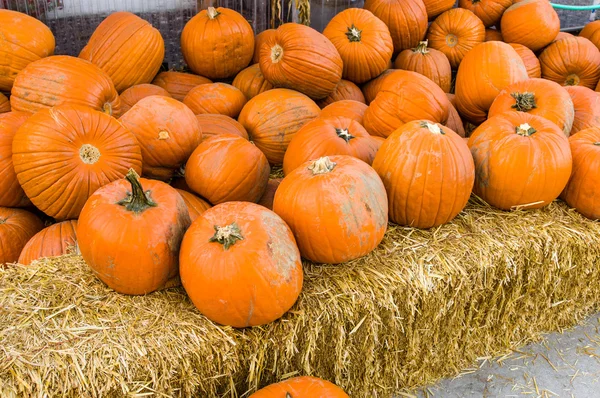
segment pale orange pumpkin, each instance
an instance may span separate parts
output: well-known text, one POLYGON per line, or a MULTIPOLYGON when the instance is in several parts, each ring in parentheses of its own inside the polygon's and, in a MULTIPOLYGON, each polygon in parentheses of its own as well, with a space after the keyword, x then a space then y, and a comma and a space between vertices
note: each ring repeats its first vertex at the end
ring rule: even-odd
POLYGON ((363 124, 363 120, 364 114, 368 106, 361 102, 350 100, 343 100, 332 103, 323 108, 319 116, 322 117, 328 117, 332 116, 345 117, 355 120, 361 124, 363 124))
POLYGON ((524 45, 533 51, 537 51, 554 41, 560 30, 560 20, 556 12, 548 0, 523 0, 512 5, 503 13, 500 26, 504 40, 509 43, 516 43, 524 45))
POLYGON ((600 20, 595 20, 597 21, 588 22, 578 35, 581 37, 587 38, 589 40, 600 50, 600 20))
POLYGON ((157 75, 151 83, 163 88, 174 98, 182 102, 189 91, 199 85, 213 83, 210 79, 200 76, 188 73, 172 71, 165 72, 162 72, 157 75))
POLYGON ((513 0, 459 0, 459 6, 473 12, 483 23, 486 28, 493 26, 500 22, 501 17, 505 10, 513 4, 513 0))
POLYGON ((363 93, 365 98, 366 104, 370 104, 385 85, 385 80, 392 74, 398 70, 396 69, 388 69, 376 78, 363 85, 361 89, 363 93))
POLYGON ((334 91, 325 98, 316 102, 322 109, 328 105, 338 101, 347 100, 351 100, 364 103, 365 99, 363 94, 360 88, 350 81, 342 79, 334 91))
POLYGON ((542 77, 541 67, 539 59, 536 57, 535 53, 525 46, 520 44, 514 43, 509 43, 521 58, 526 68, 529 78, 538 78, 542 77))
POLYGON ((238 121, 228 116, 216 114, 201 114, 196 116, 197 121, 202 135, 202 139, 205 140, 213 136, 223 134, 231 134, 239 136, 247 140, 250 139, 246 130, 238 121))
POLYGON ((231 85, 223 83, 214 83, 210 84, 203 84, 192 89, 184 99, 183 103, 189 107, 195 114, 221 114, 236 118, 247 101, 246 96, 237 88, 231 85))
POLYGON ((130 109, 138 102, 142 99, 154 95, 170 97, 172 96, 166 90, 159 86, 151 84, 139 84, 131 87, 122 92, 120 96, 121 102, 121 109, 122 113, 126 113, 130 109))
POLYGON ((600 126, 600 94, 586 87, 580 86, 566 86, 565 89, 571 97, 575 112, 573 124, 571 131, 571 136, 582 130, 594 127, 600 126))
POLYGON ((269 90, 273 88, 272 84, 266 80, 260 69, 259 64, 253 64, 238 73, 232 83, 232 85, 241 91, 247 99, 250 99, 261 93, 269 90))

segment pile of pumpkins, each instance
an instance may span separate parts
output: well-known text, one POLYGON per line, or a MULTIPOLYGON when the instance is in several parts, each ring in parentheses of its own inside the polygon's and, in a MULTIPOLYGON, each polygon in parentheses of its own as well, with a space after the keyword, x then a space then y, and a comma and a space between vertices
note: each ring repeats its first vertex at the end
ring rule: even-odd
MULTIPOLYGON (((405 226, 430 229, 448 222, 462 211, 472 193, 501 210, 541 208, 559 197, 591 220, 600 217, 600 21, 589 23, 577 37, 560 31, 559 19, 548 0, 461 0, 455 9, 455 0, 366 0, 363 8, 346 9, 335 16, 321 33, 305 25, 290 22, 255 35, 245 18, 232 9, 208 7, 187 22, 181 36, 181 50, 190 72, 160 71, 165 51, 161 33, 144 20, 128 12, 111 13, 98 27, 78 57, 54 54, 54 34, 38 20, 17 12, 0 10, 0 93, 0 140, 0 264, 16 262, 27 264, 42 257, 61 255, 74 244, 97 277, 117 292, 127 294, 145 294, 181 283, 197 308, 213 322, 242 328, 274 322, 292 307, 301 293, 303 278, 301 257, 316 263, 338 264, 362 257, 380 245, 389 221, 405 226), (272 167, 282 167, 285 178, 270 178, 272 167)), ((299 386, 322 381, 300 377, 299 386)))

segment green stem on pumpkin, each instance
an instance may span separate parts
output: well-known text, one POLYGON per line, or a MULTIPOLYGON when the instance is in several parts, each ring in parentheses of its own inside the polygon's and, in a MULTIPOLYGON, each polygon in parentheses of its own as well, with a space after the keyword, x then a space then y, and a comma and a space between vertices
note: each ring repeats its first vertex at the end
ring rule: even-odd
POLYGON ((126 198, 122 199, 117 204, 125 207, 129 211, 136 213, 140 213, 151 207, 156 207, 157 203, 152 200, 150 196, 150 191, 144 192, 143 188, 139 179, 139 176, 134 169, 129 169, 129 170, 125 178, 131 185, 131 192, 128 192, 126 198))
POLYGON ((419 43, 416 48, 412 49, 412 51, 416 53, 427 54, 429 53, 428 47, 428 40, 424 40, 419 43))
POLYGON ((537 132, 536 131, 536 130, 527 123, 525 123, 516 127, 516 134, 520 135, 521 136, 530 136, 537 132))
POLYGON ((355 136, 351 135, 348 129, 340 129, 336 128, 336 133, 338 137, 344 139, 348 144, 351 139, 356 138, 355 136))
POLYGON ((222 227, 214 225, 215 233, 209 240, 209 242, 217 242, 223 245, 225 250, 227 250, 238 241, 245 239, 242 235, 241 231, 237 223, 234 222, 229 225, 222 227))
POLYGON ((526 92, 521 93, 515 92, 510 95, 517 101, 511 107, 512 109, 516 109, 517 111, 526 112, 531 110, 537 108, 537 105, 535 101, 535 97, 534 93, 526 92))
POLYGON ((361 36, 362 30, 359 30, 353 23, 352 26, 347 28, 346 36, 347 36, 350 42, 360 42, 361 40, 361 36))

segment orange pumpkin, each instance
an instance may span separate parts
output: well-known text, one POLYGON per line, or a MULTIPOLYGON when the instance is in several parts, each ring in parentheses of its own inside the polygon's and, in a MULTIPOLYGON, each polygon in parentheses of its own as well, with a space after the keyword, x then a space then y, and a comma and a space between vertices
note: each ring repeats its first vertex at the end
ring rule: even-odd
POLYGON ((182 102, 189 91, 199 85, 213 83, 210 79, 192 74, 173 71, 166 72, 162 72, 157 75, 151 83, 163 88, 174 98, 182 102))
POLYGON ((513 0, 459 0, 459 7, 466 9, 474 13, 483 23, 486 28, 496 25, 500 20, 505 10, 513 4, 513 0))
POLYGON ((186 183, 194 192, 207 199, 210 203, 215 204, 232 201, 241 201, 256 202, 262 197, 268 182, 270 171, 270 167, 266 157, 255 145, 240 137, 232 135, 220 135, 209 139, 201 143, 194 151, 187 162, 185 172, 186 183))
POLYGON ((476 178, 474 192, 489 204, 502 210, 541 208, 557 198, 569 180, 572 160, 568 140, 560 129, 553 123, 543 117, 522 112, 508 112, 490 118, 476 129, 471 136, 468 143, 475 162, 476 178))
POLYGON ((428 42, 423 40, 416 48, 409 50, 404 50, 399 54, 394 63, 394 68, 416 72, 425 76, 436 83, 444 92, 449 92, 451 88, 452 76, 451 66, 445 54, 435 49, 427 47, 428 42))
POLYGON ((16 76, 20 72, 29 64, 42 58, 53 55, 55 47, 55 39, 50 29, 39 20, 26 14, 5 9, 0 9, 0 36, 2 39, 2 46, 0 46, 0 58, 2 62, 0 65, 0 91, 10 91, 16 76))
POLYGON ((191 222, 185 202, 176 190, 163 182, 140 178, 132 168, 127 174, 126 179, 120 179, 98 189, 85 204, 78 221, 77 232, 78 244, 82 257, 98 278, 111 288, 119 293, 133 295, 142 295, 178 284, 179 248, 184 234, 191 222))
POLYGON ((581 37, 574 37, 556 41, 544 49, 539 58, 541 66, 542 77, 546 79, 554 81, 562 85, 573 86, 579 85, 594 89, 600 80, 600 51, 588 39, 581 37))
POLYGON ((342 59, 336 48, 329 39, 317 31, 307 26, 295 23, 285 23, 278 28, 274 36, 267 37, 260 50, 260 68, 267 80, 275 86, 292 89, 305 94, 314 99, 320 99, 324 98, 334 91, 342 76, 343 64, 342 59))
POLYGON ((4 94, 0 93, 0 114, 3 113, 10 112, 11 110, 10 104, 9 100, 4 94))
POLYGON ((338 51, 343 61, 343 78, 358 84, 363 83, 377 76, 387 69, 393 53, 393 42, 388 28, 385 23, 368 10, 359 8, 350 8, 342 11, 332 18, 322 33, 331 41, 338 51))
POLYGON ((350 81, 342 79, 334 91, 325 98, 316 102, 322 109, 328 105, 338 101, 347 100, 351 100, 363 103, 365 102, 364 96, 360 88, 350 81))
POLYGON ((339 387, 329 382, 316 377, 306 376, 301 376, 288 379, 284 381, 270 385, 252 394, 249 398, 286 398, 290 397, 295 398, 349 398, 349 396, 339 387))
POLYGON ((250 99, 261 93, 269 90, 273 88, 272 84, 266 80, 260 69, 259 64, 254 64, 238 73, 233 81, 232 85, 241 91, 247 99, 250 99))
POLYGON ((141 148, 143 161, 142 174, 150 178, 168 181, 189 157, 202 140, 202 134, 194 114, 186 105, 172 98, 163 96, 151 96, 143 99, 135 105, 124 115, 120 119, 121 123, 134 134, 141 148))
POLYGON ((520 44, 513 43, 509 43, 521 58, 526 68, 529 78, 541 78, 541 67, 540 62, 534 53, 528 48, 520 44))
POLYGON ((221 114, 236 118, 247 101, 245 95, 238 89, 231 85, 223 83, 214 83, 210 84, 203 84, 192 89, 184 99, 183 103, 189 107, 195 114, 221 114))
POLYGON ((443 13, 430 25, 427 36, 429 47, 440 51, 445 54, 449 61, 452 68, 456 69, 469 51, 478 44, 483 42, 485 38, 485 28, 480 19, 475 16, 471 11, 459 8, 455 8, 443 13))
POLYGON ((258 204, 267 208, 270 210, 273 210, 273 206, 274 198, 276 191, 282 180, 282 178, 276 178, 272 179, 269 179, 265 192, 261 198, 257 203, 258 204))
POLYGON ((48 215, 59 220, 73 219, 78 217, 89 196, 102 186, 123 177, 130 167, 141 172, 142 164, 141 150, 135 136, 118 121, 110 116, 87 107, 74 105, 62 105, 49 109, 41 110, 29 118, 18 130, 13 141, 13 165, 21 186, 34 205, 48 215))
POLYGON ((600 51, 600 20, 596 20, 588 23, 584 27, 579 34, 580 37, 583 37, 589 39, 600 51))
POLYGON ((331 116, 344 117, 349 118, 357 121, 358 123, 363 124, 363 120, 364 114, 367 108, 367 105, 361 102, 350 100, 343 100, 332 103, 323 108, 319 116, 322 117, 333 117, 331 116))
POLYGON ((527 71, 521 59, 515 50, 508 44, 496 41, 482 43, 476 46, 465 56, 456 76, 455 89, 457 104, 457 109, 464 118, 475 124, 483 122, 486 118, 489 108, 500 91, 511 84, 528 78, 527 71))
POLYGON ((267 92, 260 94, 252 99, 245 105, 240 114, 238 120, 245 128, 254 144, 263 152, 271 165, 281 165, 287 148, 295 133, 305 124, 319 115, 321 109, 308 97, 298 92, 286 89, 274 89, 267 92))
POLYGON ((455 6, 456 0, 424 0, 424 2, 429 20, 431 21, 444 12, 450 10, 455 6))
POLYGON ((0 246, 0 265, 7 263, 13 263, 18 261, 21 252, 29 240, 38 232, 43 229, 44 226, 41 220, 33 214, 25 210, 4 207, 0 207, 0 242, 3 242, 0 246))
POLYGON ((202 132, 202 139, 205 140, 213 136, 223 134, 231 134, 239 136, 247 140, 249 139, 248 133, 247 133, 245 128, 237 121, 229 116, 216 114, 201 114, 196 116, 197 121, 201 132, 202 132))
POLYGON ((367 83, 362 86, 362 91, 366 101, 366 104, 370 104, 385 85, 385 80, 392 74, 398 70, 396 69, 389 69, 384 71, 381 75, 367 83))
POLYGON ((0 114, 0 206, 3 207, 23 207, 28 206, 30 202, 20 185, 13 167, 12 150, 13 139, 18 129, 32 115, 24 112, 9 112, 0 114))
POLYGON ((382 179, 388 195, 389 216, 392 221, 399 224, 419 228, 431 228, 449 222, 465 207, 470 197, 475 177, 473 161, 467 146, 461 137, 451 130, 440 125, 421 120, 417 120, 404 125, 387 138, 381 147, 373 163, 373 167, 382 179))
POLYGON ((284 315, 296 302, 302 289, 303 277, 301 258, 292 233, 284 221, 272 211, 256 204, 245 202, 229 202, 215 206, 199 216, 186 233, 181 246, 180 259, 181 281, 189 297, 202 314, 214 322, 239 328, 262 325, 272 322, 284 315))
POLYGON ((197 196, 187 191, 180 189, 176 189, 183 199, 187 207, 189 213, 190 219, 192 223, 203 213, 207 210, 212 207, 209 203, 197 196))
POLYGON ((486 28, 485 33, 485 37, 484 41, 486 42, 491 41, 504 41, 502 34, 499 30, 490 28, 486 28))
POLYGON ((276 29, 266 29, 255 36, 255 47, 253 56, 252 60, 252 64, 258 64, 260 61, 260 50, 262 45, 267 39, 275 36, 276 29))
POLYGON ((554 41, 563 40, 561 39, 570 38, 576 37, 575 36, 567 32, 559 32, 559 33, 554 41))
POLYGON ((565 88, 572 100, 574 107, 574 119, 572 128, 570 134, 573 135, 584 129, 600 126, 600 95, 596 92, 586 87, 578 86, 567 86, 565 88))
POLYGON ((42 258, 60 256, 67 253, 69 249, 75 246, 77 241, 76 236, 77 220, 71 220, 57 223, 45 228, 33 236, 24 247, 17 261, 21 264, 27 265, 34 261, 42 258))
POLYGON ((187 64, 194 73, 213 79, 222 79, 234 76, 248 65, 252 59, 255 44, 252 27, 242 15, 231 9, 220 7, 208 7, 208 9, 200 12, 186 23, 181 35, 181 47, 184 59, 187 64))
POLYGON ((574 110, 573 103, 567 91, 558 84, 548 80, 542 79, 527 79, 510 85, 500 92, 492 104, 487 117, 492 117, 507 112, 525 112, 543 117, 556 124, 568 138, 572 127, 574 118, 574 110))
POLYGON ((501 21, 501 30, 505 41, 509 43, 516 43, 524 45, 535 52, 543 48, 555 40, 560 30, 560 19, 548 0, 524 0, 509 7, 502 16, 501 21))
POLYGON ((160 32, 145 20, 132 13, 123 11, 113 13, 103 20, 95 30, 86 46, 80 52, 79 57, 93 63, 98 66, 109 75, 113 82, 117 91, 121 92, 134 85, 145 83, 150 83, 161 67, 164 58, 165 50, 164 42, 160 32))
POLYGON ((138 102, 142 99, 150 96, 157 95, 161 96, 172 97, 166 90, 161 87, 151 84, 140 84, 131 87, 127 89, 120 95, 121 103, 121 107, 122 113, 126 113, 130 109, 138 102))
POLYGON ((90 62, 74 57, 61 55, 48 57, 31 63, 16 77, 11 93, 10 99, 12 110, 35 113, 43 109, 67 103, 90 106, 95 109, 117 117, 121 114, 121 106, 120 99, 109 76, 98 67, 90 62))
POLYGON ((600 92, 600 80, 597 86, 595 91, 598 92, 600 92))
POLYGON ((449 114, 448 119, 445 125, 447 127, 456 133, 461 137, 465 137, 466 135, 462 119, 461 119, 459 114, 455 107, 451 101, 449 108, 449 114))

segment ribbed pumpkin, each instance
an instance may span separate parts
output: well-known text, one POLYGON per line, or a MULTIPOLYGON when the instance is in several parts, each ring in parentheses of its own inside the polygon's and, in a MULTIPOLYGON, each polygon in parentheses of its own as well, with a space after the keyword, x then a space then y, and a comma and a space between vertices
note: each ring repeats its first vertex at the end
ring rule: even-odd
POLYGON ((427 35, 429 47, 440 51, 446 55, 453 69, 457 69, 462 60, 469 51, 478 44, 483 42, 485 38, 485 28, 482 22, 471 11, 459 8, 455 8, 445 12, 435 19, 435 20, 430 26, 427 35))
POLYGON ((568 140, 560 129, 553 123, 543 117, 522 112, 509 112, 492 117, 478 127, 470 137, 468 144, 474 159, 476 175, 474 193, 491 205, 503 210, 518 208, 532 209, 545 206, 558 197, 568 181, 571 171, 572 160, 568 140))
POLYGON ((30 63, 45 57, 53 55, 55 47, 55 39, 50 29, 40 21, 26 14, 5 9, 0 9, 0 35, 2 42, 0 49, 0 91, 10 91, 16 76, 21 71, 30 63))
POLYGON ((307 26, 295 23, 285 23, 278 28, 274 36, 267 37, 260 50, 260 68, 267 80, 275 86, 292 89, 305 94, 314 99, 322 99, 332 93, 342 77, 343 65, 342 59, 336 48, 329 39, 317 31, 307 26))
POLYGON ((539 59, 536 56, 530 49, 520 44, 513 43, 509 43, 521 58, 526 68, 529 78, 541 78, 541 67, 539 59))
POLYGON ((338 101, 347 100, 351 100, 360 102, 364 103, 365 99, 363 94, 360 88, 350 81, 342 79, 334 91, 325 98, 316 102, 322 109, 328 105, 338 101))
POLYGON ((272 84, 266 80, 260 69, 259 64, 254 64, 238 73, 233 81, 232 85, 241 91, 247 99, 250 99, 261 93, 269 90, 273 88, 272 84))
POLYGON ((307 376, 301 376, 288 379, 284 381, 270 385, 258 391, 250 396, 250 398, 337 398, 350 398, 342 389, 327 381, 315 377, 307 376))
POLYGON ((366 104, 357 101, 349 100, 343 100, 332 103, 323 108, 319 116, 322 117, 329 117, 333 116, 342 117, 346 117, 355 120, 361 124, 363 124, 363 120, 364 114, 367 108, 366 104))
POLYGON ((313 262, 337 264, 364 256, 376 248, 383 238, 387 227, 387 218, 388 207, 385 189, 378 175, 368 164, 354 157, 341 155, 326 157, 304 163, 284 178, 277 190, 274 200, 274 211, 281 216, 293 232, 303 257, 313 262))
POLYGON ((140 84, 131 87, 127 89, 120 95, 121 103, 121 109, 122 113, 125 113, 138 102, 142 99, 150 96, 157 95, 161 96, 172 97, 166 90, 161 87, 151 84, 140 84))
POLYGON ((486 28, 485 33, 485 37, 484 41, 486 42, 491 41, 504 41, 502 34, 499 30, 490 28, 486 28))
POLYGON ((270 37, 274 37, 276 33, 276 29, 266 29, 255 36, 255 47, 253 56, 252 60, 252 64, 258 64, 260 60, 260 49, 263 43, 270 37))
POLYGON ((399 54, 394 63, 394 68, 416 72, 425 76, 436 83, 444 92, 449 92, 451 88, 452 73, 450 64, 445 54, 433 48, 429 49, 427 41, 422 41, 416 48, 404 50, 399 54))
POLYGON ((257 203, 258 204, 267 208, 270 210, 273 210, 273 206, 274 198, 276 191, 282 180, 282 178, 274 178, 269 180, 265 192, 261 198, 257 203))
POLYGON ((212 207, 210 204, 199 197, 187 191, 180 189, 176 189, 183 199, 188 209, 189 215, 192 223, 203 213, 207 210, 212 207))
POLYGON ((486 28, 496 25, 500 20, 505 10, 513 4, 513 0, 459 0, 459 7, 466 9, 474 13, 483 23, 486 28))
POLYGON ((262 196, 266 188, 269 179, 270 167, 266 157, 255 145, 240 137, 232 135, 221 135, 204 140, 194 151, 187 162, 185 170, 185 176, 187 184, 192 190, 213 204, 218 204, 231 201, 240 201, 257 202, 262 196))
POLYGON ((10 112, 11 110, 10 104, 9 100, 4 94, 0 93, 0 114, 3 113, 10 112))
POLYGON ((548 0, 524 0, 509 7, 502 16, 501 21, 501 29, 504 40, 509 43, 516 43, 524 45, 535 52, 543 48, 554 41, 560 30, 560 19, 548 0))
POLYGON ((196 75, 187 73, 172 71, 165 72, 162 72, 157 75, 151 83, 163 88, 174 98, 180 101, 182 101, 189 92, 192 89, 201 84, 209 84, 213 82, 210 79, 196 75))
POLYGON ((31 204, 20 185, 13 167, 12 150, 13 139, 18 129, 32 115, 24 112, 9 112, 0 114, 0 207, 24 207, 31 204))
POLYGON ((30 239, 38 232, 43 229, 44 226, 41 220, 33 214, 25 210, 4 207, 0 207, 0 242, 3 242, 0 246, 0 265, 7 263, 12 263, 17 262, 22 250, 30 239))
POLYGON ((134 85, 145 83, 150 83, 159 70, 164 58, 165 48, 163 39, 159 31, 146 21, 132 13, 123 11, 113 13, 103 20, 95 30, 86 46, 80 52, 79 57, 93 63, 98 66, 109 75, 113 82, 117 91, 121 92, 134 85))
POLYGON ((366 0, 364 3, 364 8, 370 11, 385 23, 389 29, 393 41, 394 53, 397 54, 403 50, 416 47, 424 37, 427 30, 428 20, 427 12, 423 0, 366 0))
POLYGON ((573 37, 554 42, 544 49, 539 58, 541 66, 542 77, 546 79, 554 81, 562 85, 573 86, 584 86, 594 90, 600 79, 600 51, 588 39, 581 37, 573 37))
POLYGON ((456 0, 424 0, 424 1, 429 21, 433 20, 442 13, 451 9, 455 6, 456 0))
POLYGON ((600 95, 596 92, 586 87, 578 86, 567 86, 565 88, 572 100, 575 112, 573 124, 571 131, 571 136, 582 130, 594 127, 600 126, 600 95))
POLYGON ((572 34, 567 32, 563 32, 561 31, 556 37, 554 41, 563 40, 561 39, 570 38, 576 37, 572 34))
POLYGON ((184 200, 175 189, 160 181, 141 179, 132 168, 127 174, 126 179, 120 179, 98 189, 85 204, 78 222, 77 231, 78 245, 83 258, 97 277, 111 288, 119 293, 133 295, 142 295, 178 284, 179 250, 183 236, 190 224, 190 217, 184 200))
POLYGON ((381 75, 367 83, 362 86, 362 91, 366 101, 366 104, 370 104, 385 85, 385 80, 392 74, 398 70, 396 69, 389 69, 384 71, 381 75))
POLYGON ((77 242, 76 233, 77 223, 76 219, 57 223, 45 228, 33 236, 24 247, 17 261, 21 264, 27 265, 34 261, 42 258, 59 256, 67 253, 70 248, 76 246, 77 242))
POLYGON ((34 205, 48 215, 59 220, 73 219, 78 217, 89 196, 102 186, 123 177, 131 167, 141 173, 142 163, 141 151, 135 136, 114 118, 88 107, 73 105, 63 105, 49 109, 44 109, 29 118, 19 129, 13 140, 13 165, 21 186, 34 205))
POLYGON ((457 109, 464 118, 475 124, 483 122, 486 118, 489 108, 500 91, 511 84, 528 78, 527 71, 521 59, 515 50, 508 44, 496 41, 481 43, 475 47, 465 56, 456 76, 455 89, 457 104, 457 109))
POLYGON ((189 107, 195 114, 221 114, 236 118, 247 101, 245 95, 238 89, 231 85, 223 83, 214 83, 210 84, 203 84, 192 89, 184 99, 183 103, 189 107))
POLYGON ((284 315, 295 303, 302 289, 303 277, 301 258, 292 233, 284 221, 272 211, 256 204, 244 202, 230 202, 218 205, 206 211, 197 219, 186 233, 181 246, 180 261, 181 281, 189 297, 202 314, 214 322, 239 328, 262 325, 272 322, 284 315))
POLYGON ((574 110, 573 103, 567 91, 558 84, 548 80, 542 79, 527 79, 510 85, 500 92, 492 104, 489 110, 488 117, 492 117, 507 112, 525 112, 543 117, 556 124, 568 138, 572 127, 574 118, 574 110))
POLYGON ((186 63, 194 73, 213 79, 222 79, 234 76, 240 71, 249 65, 254 52, 254 34, 251 26, 243 16, 232 9, 208 7, 208 9, 200 12, 186 23, 181 35, 181 49, 186 63))
POLYGON ((274 165, 281 165, 287 148, 295 133, 305 124, 319 115, 321 109, 308 97, 300 93, 286 89, 274 89, 267 92, 260 94, 252 99, 245 105, 240 114, 238 120, 245 128, 254 144, 264 153, 270 163, 274 165))
POLYGON ((384 22, 367 10, 359 8, 350 8, 342 11, 333 17, 322 33, 331 41, 338 51, 343 61, 343 78, 358 84, 363 83, 377 76, 387 69, 394 50, 392 39, 388 28, 384 22))
POLYGON ((142 152, 143 164, 142 172, 145 177, 167 181, 172 177, 181 165, 185 163, 194 150, 202 140, 202 134, 194 114, 186 105, 170 97, 158 96, 151 96, 143 99, 135 105, 124 115, 120 119, 121 123, 134 134, 140 146, 142 152))
POLYGON ((247 140, 249 139, 248 133, 247 133, 245 128, 237 121, 229 116, 216 114, 201 114, 196 116, 200 131, 202 132, 202 139, 205 140, 213 136, 223 134, 231 134, 239 136, 247 140))
POLYGON ((586 39, 590 40, 600 51, 600 20, 596 20, 585 25, 579 34, 580 37, 588 38, 586 39))
POLYGON ((371 165, 380 146, 358 122, 352 119, 341 117, 324 117, 320 116, 302 127, 292 139, 284 157, 283 168, 284 174, 287 175, 304 163, 324 156, 341 155, 353 156, 371 165))
POLYGON ((85 60, 74 57, 61 55, 48 57, 31 63, 16 77, 11 93, 10 99, 12 110, 35 113, 43 109, 67 103, 90 106, 95 109, 117 117, 121 114, 120 98, 109 76, 95 65, 85 60))
POLYGON ((475 178, 473 161, 467 146, 461 137, 446 127, 423 120, 418 120, 406 124, 389 136, 381 147, 373 163, 373 167, 382 179, 388 195, 389 217, 394 223, 419 228, 431 228, 449 222, 464 208, 469 199, 475 178))
POLYGON ((459 114, 454 105, 450 102, 448 119, 445 125, 447 127, 456 133, 461 137, 465 137, 466 135, 463 122, 459 114))

